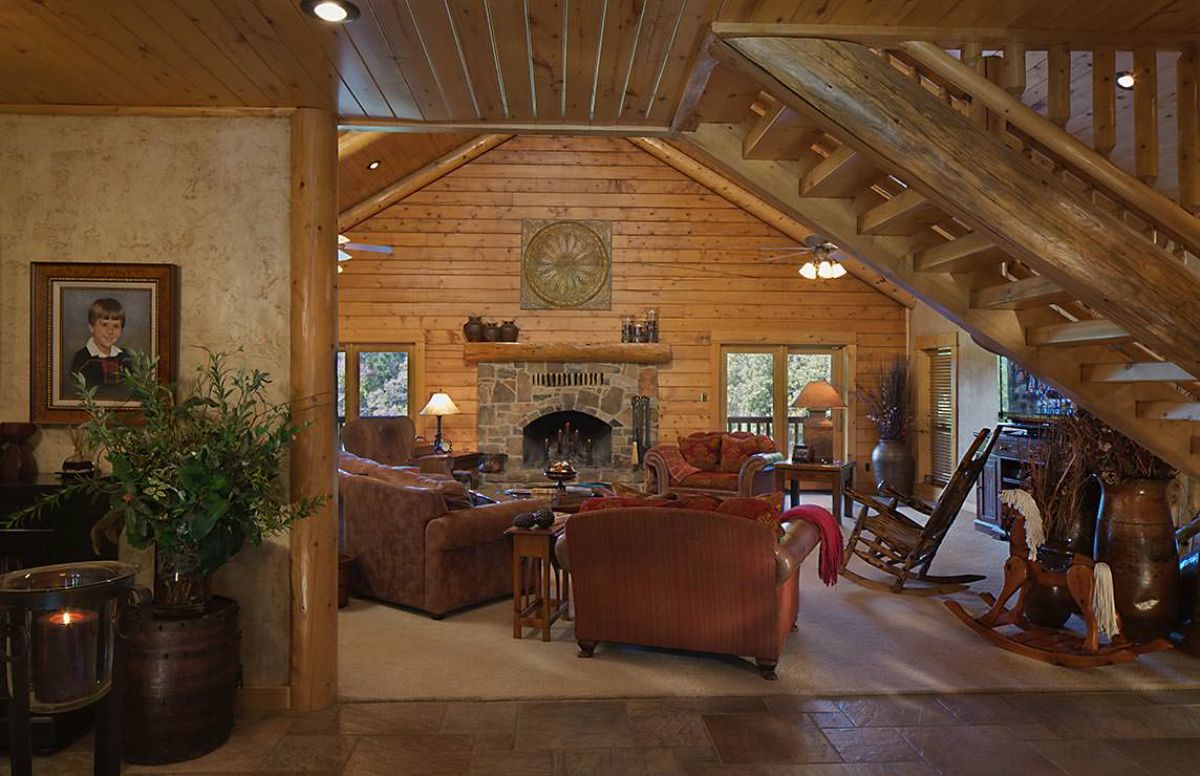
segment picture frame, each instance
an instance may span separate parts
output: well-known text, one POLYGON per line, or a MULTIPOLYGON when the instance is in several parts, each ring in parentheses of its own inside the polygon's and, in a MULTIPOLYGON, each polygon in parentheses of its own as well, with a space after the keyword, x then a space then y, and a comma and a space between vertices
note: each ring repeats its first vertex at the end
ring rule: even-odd
POLYGON ((167 384, 175 379, 178 344, 178 267, 172 264, 79 262, 32 262, 31 267, 31 422, 42 424, 76 424, 87 420, 73 375, 79 371, 96 390, 97 403, 119 413, 135 413, 140 410, 121 383, 120 370, 132 351, 148 352, 158 358, 158 379, 167 384))

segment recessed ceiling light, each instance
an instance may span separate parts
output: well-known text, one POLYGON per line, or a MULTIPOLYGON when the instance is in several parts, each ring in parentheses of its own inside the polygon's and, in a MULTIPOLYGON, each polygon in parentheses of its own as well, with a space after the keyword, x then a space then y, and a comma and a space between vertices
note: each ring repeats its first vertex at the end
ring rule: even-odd
POLYGON ((376 170, 381 166, 381 162, 378 160, 371 160, 367 165, 368 170, 376 170))
POLYGON ((1117 87, 1126 90, 1133 90, 1135 83, 1135 77, 1132 71, 1126 70, 1117 72, 1115 82, 1117 87))
POLYGON ((358 18, 360 12, 357 6, 347 0, 302 0, 301 5, 302 9, 309 14, 324 21, 334 23, 347 23, 358 18))

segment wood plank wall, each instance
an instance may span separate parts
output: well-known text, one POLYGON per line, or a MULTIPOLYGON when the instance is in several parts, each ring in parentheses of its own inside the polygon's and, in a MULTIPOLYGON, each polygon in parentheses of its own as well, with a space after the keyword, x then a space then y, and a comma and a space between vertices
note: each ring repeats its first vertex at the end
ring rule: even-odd
MULTIPOLYGON (((715 427, 719 414, 711 370, 711 342, 731 332, 790 337, 799 344, 810 334, 854 335, 859 381, 869 380, 878 361, 907 353, 905 308, 851 275, 835 281, 805 281, 797 275, 798 261, 763 263, 764 248, 790 244, 778 232, 622 139, 521 135, 414 194, 353 230, 351 239, 394 245, 394 256, 354 258, 340 275, 339 326, 343 343, 375 343, 424 338, 427 390, 447 390, 464 413, 445 418, 445 433, 461 450, 474 447, 476 418, 475 367, 463 364, 461 327, 471 313, 498 321, 516 319, 527 342, 620 342, 620 316, 641 316, 649 306, 659 309, 661 340, 672 345, 674 361, 660 372, 661 440, 671 440, 690 431, 715 427), (521 220, 529 218, 608 219, 613 231, 613 308, 609 311, 536 311, 519 309, 521 220)), ((860 410, 854 454, 861 470, 877 437, 860 410)))

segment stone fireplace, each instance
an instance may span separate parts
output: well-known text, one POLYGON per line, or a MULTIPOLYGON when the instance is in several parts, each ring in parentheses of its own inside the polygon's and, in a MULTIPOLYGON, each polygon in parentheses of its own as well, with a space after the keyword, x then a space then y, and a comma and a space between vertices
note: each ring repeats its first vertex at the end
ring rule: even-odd
POLYGON ((492 362, 478 365, 478 445, 481 452, 508 454, 505 472, 485 476, 490 485, 549 484, 542 475, 547 459, 568 458, 579 472, 579 481, 635 482, 641 476, 632 466, 634 439, 632 400, 637 395, 651 396, 651 443, 658 437, 658 367, 624 363, 492 362))

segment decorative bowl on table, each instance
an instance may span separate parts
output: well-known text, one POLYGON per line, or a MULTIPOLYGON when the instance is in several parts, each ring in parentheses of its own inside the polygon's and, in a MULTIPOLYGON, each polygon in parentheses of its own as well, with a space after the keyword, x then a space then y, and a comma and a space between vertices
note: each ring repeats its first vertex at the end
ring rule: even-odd
POLYGON ((544 471, 544 476, 549 479, 557 483, 557 488, 561 491, 566 491, 565 483, 575 479, 578 474, 568 459, 562 459, 549 464, 544 471))

